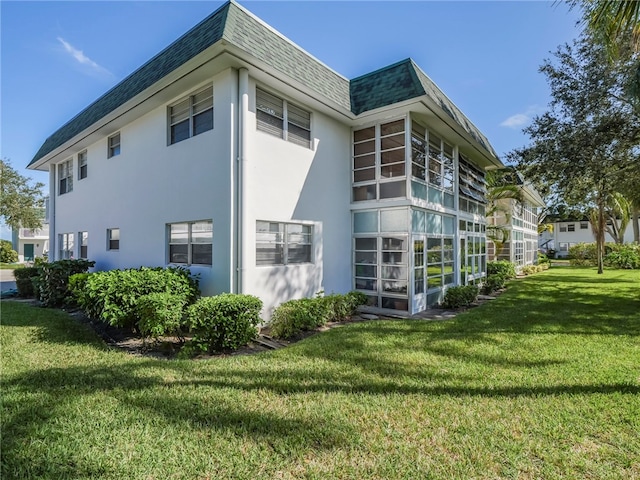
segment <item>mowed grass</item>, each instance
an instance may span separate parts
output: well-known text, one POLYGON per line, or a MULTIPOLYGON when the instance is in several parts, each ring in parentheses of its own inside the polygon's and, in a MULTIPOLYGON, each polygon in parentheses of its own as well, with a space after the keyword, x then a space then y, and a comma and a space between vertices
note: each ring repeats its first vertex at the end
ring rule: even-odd
POLYGON ((598 277, 594 269, 562 267, 512 282, 502 297, 445 322, 387 320, 347 325, 311 337, 288 348, 252 356, 234 356, 202 361, 165 361, 136 357, 106 348, 92 333, 60 313, 11 302, 2 302, 2 479, 85 479, 272 479, 276 478, 351 479, 490 479, 503 478, 640 479, 640 271, 608 271, 598 277))

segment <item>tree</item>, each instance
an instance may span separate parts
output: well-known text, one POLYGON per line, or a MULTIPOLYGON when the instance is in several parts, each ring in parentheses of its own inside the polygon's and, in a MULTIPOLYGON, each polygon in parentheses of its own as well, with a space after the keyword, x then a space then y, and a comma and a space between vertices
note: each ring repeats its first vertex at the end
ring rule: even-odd
POLYGON ((516 208, 520 208, 524 200, 523 194, 521 189, 518 185, 518 179, 517 172, 511 168, 495 170, 488 171, 486 176, 487 196, 486 194, 487 204, 485 215, 493 223, 486 225, 486 233, 487 237, 494 245, 494 259, 496 259, 509 239, 511 217, 514 200, 516 208))
POLYGON ((42 223, 41 212, 44 205, 44 200, 42 192, 43 184, 39 182, 31 185, 31 179, 24 177, 14 170, 7 159, 0 159, 0 217, 3 219, 4 223, 14 229, 22 227, 27 228, 40 228, 42 223))
POLYGON ((555 53, 556 63, 546 60, 540 69, 546 76, 551 89, 552 100, 549 111, 535 118, 524 131, 532 140, 532 144, 507 155, 529 179, 533 180, 541 193, 573 206, 597 210, 598 273, 603 271, 604 238, 606 209, 623 178, 640 179, 640 164, 636 150, 640 132, 639 119, 633 105, 624 94, 630 80, 629 72, 634 68, 634 59, 630 56, 609 62, 605 45, 595 41, 592 36, 585 34, 571 45, 561 46, 555 53))
POLYGON ((0 262, 5 263, 9 263, 9 264, 17 262, 19 258, 18 253, 14 250, 10 241, 4 240, 0 240, 0 262))

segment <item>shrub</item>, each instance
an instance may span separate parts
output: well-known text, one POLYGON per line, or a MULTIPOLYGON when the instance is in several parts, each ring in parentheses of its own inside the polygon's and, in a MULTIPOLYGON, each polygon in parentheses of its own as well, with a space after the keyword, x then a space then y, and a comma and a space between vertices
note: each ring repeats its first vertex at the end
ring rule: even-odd
POLYGON ((175 267, 165 268, 157 268, 141 267, 137 269, 115 270, 93 273, 89 275, 82 289, 74 289, 74 296, 87 315, 93 318, 99 319, 113 326, 137 328, 140 319, 136 306, 140 297, 154 293, 169 293, 179 296, 185 305, 193 303, 199 295, 198 280, 190 276, 189 270, 175 267))
POLYGON ((40 263, 38 267, 39 272, 38 276, 34 279, 34 287, 36 295, 41 302, 47 307, 57 307, 62 305, 66 300, 70 293, 68 289, 68 285, 69 277, 75 274, 87 272, 89 268, 94 266, 95 262, 82 259, 72 260, 61 260, 49 263, 40 263))
POLYGON ((469 306, 477 299, 479 288, 475 285, 467 285, 465 286, 454 286, 447 289, 445 294, 443 306, 446 308, 457 308, 469 306))
POLYGON ((261 300, 254 296, 242 294, 224 294, 216 296, 200 298, 197 302, 189 307, 187 313, 187 324, 195 334, 193 344, 198 345, 204 350, 211 352, 220 352, 226 350, 234 350, 248 343, 257 337, 257 326, 261 320, 259 316, 262 305, 261 300))
POLYGON ((605 265, 615 268, 624 269, 640 269, 640 244, 625 244, 621 245, 615 244, 608 244, 607 249, 609 250, 604 259, 605 265))
POLYGON ((29 298, 34 297, 35 293, 34 290, 33 279, 39 275, 39 269, 35 267, 27 267, 14 270, 14 274, 16 282, 16 286, 20 297, 27 297, 29 298))
POLYGON ((492 293, 505 287, 508 279, 503 273, 496 273, 488 275, 483 283, 482 290, 483 294, 487 295, 492 293))
POLYGON ((524 275, 529 275, 535 273, 537 273, 539 271, 536 265, 526 265, 522 267, 521 272, 524 275))
POLYGON ((346 294, 333 294, 322 297, 318 297, 317 301, 323 303, 325 311, 321 312, 321 316, 325 318, 327 321, 338 322, 346 320, 355 314, 359 306, 367 303, 368 298, 364 293, 355 291, 353 291, 346 294))
POLYGON ((511 262, 504 260, 498 261, 491 261, 487 262, 487 275, 499 274, 503 276, 507 279, 515 278, 516 274, 515 269, 515 265, 511 262))
POLYGON ((7 240, 0 240, 0 262, 5 263, 16 263, 19 258, 18 254, 12 247, 12 243, 7 240))
POLYGON ((136 303, 136 308, 138 319, 138 327, 141 334, 145 336, 150 336, 154 338, 167 335, 174 335, 182 336, 181 328, 183 324, 183 318, 185 303, 185 296, 162 292, 164 293, 153 293, 139 297, 136 303))
POLYGON ((537 264, 539 265, 546 264, 550 264, 550 260, 548 256, 544 254, 540 253, 538 253, 537 258, 537 264))
POLYGON ((596 243, 579 243, 569 247, 568 254, 569 252, 570 265, 579 266, 595 266, 597 263, 597 252, 596 243))
POLYGON ((288 301, 278 306, 273 312, 270 323, 271 333, 274 337, 281 338, 290 338, 302 331, 313 329, 326 323, 329 319, 330 313, 326 303, 322 297, 312 299, 306 298, 288 301))

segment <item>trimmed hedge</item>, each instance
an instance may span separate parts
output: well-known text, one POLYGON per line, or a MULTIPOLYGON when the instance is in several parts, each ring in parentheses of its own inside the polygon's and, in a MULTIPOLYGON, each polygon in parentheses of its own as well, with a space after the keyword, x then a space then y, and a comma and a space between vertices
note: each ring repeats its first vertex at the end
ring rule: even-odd
POLYGON ((40 272, 39 268, 35 267, 24 267, 26 268, 15 269, 14 272, 18 294, 21 297, 31 298, 35 296, 33 281, 39 274, 40 272))
POLYGON ((444 298, 443 306, 446 308, 457 308, 469 306, 476 301, 480 289, 475 285, 467 285, 465 286, 457 286, 449 287, 446 291, 444 298))
POLYGON ((67 259, 48 263, 44 262, 38 264, 37 268, 39 273, 34 279, 34 290, 37 297, 46 307, 58 307, 67 302, 71 292, 68 287, 69 282, 69 278, 75 274, 86 273, 89 269, 95 265, 95 261, 90 261, 83 259, 67 259))
MULTIPOLYGON (((614 268, 623 269, 636 269, 640 268, 640 244, 635 243, 631 244, 627 244, 605 243, 605 254, 603 261, 604 265, 614 268)), ((570 264, 577 266, 597 266, 597 250, 596 243, 580 243, 570 247, 569 252, 570 264)))
POLYGON ((184 318, 185 300, 184 296, 163 292, 161 293, 153 293, 139 297, 136 303, 136 311, 138 318, 138 327, 141 334, 155 338, 168 335, 176 335, 182 338, 182 328, 184 324, 184 318))
POLYGON ((367 296, 361 292, 353 291, 346 294, 334 294, 312 298, 293 300, 283 303, 274 310, 270 323, 271 333, 276 338, 290 338, 302 331, 311 330, 330 322, 338 322, 346 320, 355 314, 358 307, 367 303, 367 296))
POLYGON ((175 267, 165 268, 141 267, 137 269, 115 270, 92 273, 84 279, 78 279, 74 286, 73 293, 79 305, 89 317, 99 319, 113 326, 135 328, 139 329, 140 313, 137 308, 138 301, 143 296, 156 293, 169 293, 177 296, 186 305, 194 302, 199 295, 198 280, 190 276, 189 270, 175 267))
POLYGON ((516 277, 515 264, 511 262, 504 260, 498 261, 491 261, 487 262, 487 275, 491 275, 496 274, 504 276, 507 279, 511 279, 516 277))
POLYGON ((238 349, 256 338, 258 334, 257 326, 261 321, 259 314, 262 308, 262 301, 254 296, 243 294, 222 294, 217 296, 200 298, 197 302, 187 308, 187 324, 195 334, 191 344, 197 346, 200 350, 212 353, 238 349))

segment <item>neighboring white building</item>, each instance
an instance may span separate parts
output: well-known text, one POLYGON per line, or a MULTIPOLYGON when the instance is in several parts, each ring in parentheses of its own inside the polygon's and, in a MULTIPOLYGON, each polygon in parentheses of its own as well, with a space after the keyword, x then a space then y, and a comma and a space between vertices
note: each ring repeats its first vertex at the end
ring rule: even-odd
POLYGON ((30 262, 35 260, 35 258, 42 257, 49 254, 49 225, 44 223, 40 229, 34 229, 22 228, 12 231, 12 247, 18 254, 19 262, 30 262))
MULTIPOLYGON (((568 256, 570 247, 579 243, 595 243, 595 237, 590 223, 587 218, 580 220, 570 220, 553 222, 553 232, 546 231, 539 235, 539 245, 542 250, 555 250, 556 257, 560 258, 568 256)), ((633 243, 633 230, 630 224, 624 234, 624 243, 633 243)), ((605 232, 605 242, 614 242, 614 238, 605 232)))
POLYGON ((51 194, 50 259, 89 257, 99 270, 142 266, 185 265, 200 276, 203 295, 225 292, 252 293, 264 301, 266 318, 274 307, 288 299, 312 296, 318 291, 345 292, 355 288, 368 294, 373 307, 416 313, 441 300, 447 286, 482 280, 486 270, 484 169, 503 167, 486 138, 410 59, 351 80, 337 74, 233 1, 227 3, 80 113, 46 140, 28 168, 49 171, 51 194))
POLYGON ((532 185, 524 181, 523 177, 514 170, 512 182, 520 187, 524 200, 521 204, 512 199, 501 199, 498 203, 504 207, 489 219, 487 224, 500 226, 508 232, 508 239, 502 246, 497 253, 493 242, 488 241, 488 259, 493 260, 506 260, 515 264, 516 268, 537 263, 538 243, 538 212, 545 204, 543 199, 532 185), (504 215, 505 211, 510 213, 508 218, 504 215))

